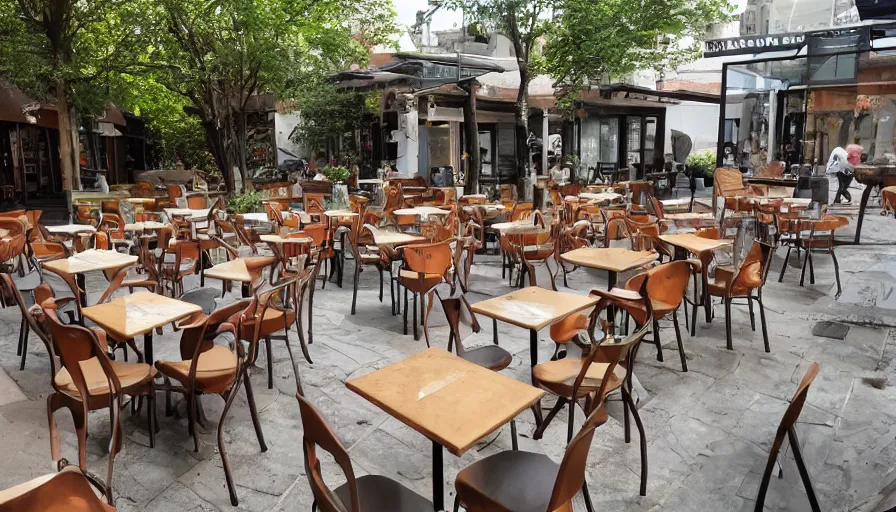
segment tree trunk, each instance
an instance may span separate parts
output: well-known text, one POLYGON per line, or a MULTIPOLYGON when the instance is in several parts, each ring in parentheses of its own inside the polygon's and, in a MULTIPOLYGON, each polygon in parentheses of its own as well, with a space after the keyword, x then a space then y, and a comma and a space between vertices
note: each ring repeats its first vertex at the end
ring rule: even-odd
POLYGON ((233 171, 233 163, 229 155, 229 151, 226 142, 226 135, 215 120, 203 120, 202 122, 205 132, 209 149, 221 174, 225 181, 225 185, 229 194, 236 193, 233 171))
POLYGON ((69 105, 69 98, 66 85, 61 79, 56 85, 56 99, 58 107, 58 122, 60 166, 63 189, 65 191, 80 190, 79 173, 76 180, 74 169, 75 160, 71 134, 72 124, 69 105))
POLYGON ((248 174, 248 170, 247 147, 248 143, 247 124, 247 115, 244 109, 238 113, 239 123, 239 133, 236 138, 238 142, 239 165, 241 177, 242 190, 238 191, 241 193, 245 190, 248 174))
POLYGON ((478 85, 473 79, 458 84, 467 94, 463 106, 465 151, 469 156, 469 164, 465 178, 464 187, 465 194, 474 194, 479 193, 479 186, 481 171, 481 157, 479 147, 479 135, 477 118, 476 95, 478 85))
MULTIPOLYGON (((524 189, 529 171, 529 152, 528 139, 529 135, 528 116, 528 74, 527 63, 521 59, 519 59, 520 86, 516 103, 515 120, 516 146, 516 152, 518 176, 518 193, 520 198, 524 198, 524 189)), ((537 208, 538 204, 536 201, 535 205, 537 208)), ((532 199, 537 199, 534 195, 532 199)))

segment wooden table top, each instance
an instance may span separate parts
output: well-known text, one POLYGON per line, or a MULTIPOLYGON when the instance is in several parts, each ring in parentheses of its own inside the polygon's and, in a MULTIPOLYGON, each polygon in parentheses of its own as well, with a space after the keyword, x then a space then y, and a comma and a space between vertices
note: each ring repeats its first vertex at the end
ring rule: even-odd
POLYGON ((155 221, 144 221, 125 225, 125 231, 140 231, 148 229, 148 230, 161 229, 169 225, 167 224, 155 221))
POLYGON ((347 210, 328 210, 323 212, 326 217, 354 217, 360 215, 356 212, 354 212, 347 210))
POLYGON ((477 207, 482 207, 487 210, 494 211, 499 211, 507 208, 502 204, 488 203, 482 203, 480 204, 464 205, 463 207, 464 211, 470 211, 477 207))
POLYGON ((425 241, 427 240, 424 236, 380 230, 372 232, 375 245, 393 245, 406 244, 425 241))
POLYGON ((713 213, 683 212, 681 213, 677 213, 665 214, 663 220, 668 220, 672 221, 679 220, 708 220, 716 218, 713 213))
POLYGON ((149 198, 139 197, 129 197, 123 200, 133 203, 137 203, 142 204, 154 202, 159 200, 163 200, 167 199, 167 196, 163 197, 153 197, 149 198))
POLYGON ((517 234, 537 233, 548 230, 546 228, 534 223, 531 219, 511 222, 504 222, 492 224, 490 227, 501 232, 510 232, 517 234))
POLYGON ((85 224, 65 224, 67 225, 45 226, 48 232, 54 234, 60 234, 75 235, 81 233, 93 233, 97 230, 94 226, 85 224))
POLYGON ((576 265, 590 268, 607 270, 613 272, 623 272, 644 266, 658 259, 658 254, 653 251, 635 251, 624 248, 601 248, 583 247, 562 254, 561 258, 566 262, 576 265))
POLYGON ((694 254, 698 254, 732 244, 732 240, 722 239, 717 240, 713 239, 703 238, 693 234, 671 234, 669 235, 660 235, 659 238, 663 241, 669 244, 686 250, 694 254))
POLYGON ((194 216, 207 217, 209 213, 210 209, 201 209, 179 208, 165 208, 164 211, 169 217, 179 217, 194 216))
POLYGON ((366 375, 346 381, 347 387, 428 438, 440 444, 455 456, 461 456, 477 442, 514 418, 539 400, 545 392, 532 386, 466 361, 439 348, 434 347, 366 375))
POLYGON ((598 302, 598 298, 562 292, 557 292, 543 288, 532 286, 497 297, 472 304, 471 308, 476 313, 521 327, 531 329, 540 330, 554 322, 577 312, 593 306, 598 302))
POLYGON ((617 193, 610 192, 596 193, 591 193, 585 192, 578 195, 579 198, 591 201, 610 201, 617 200, 623 197, 621 194, 617 193))
POLYGON ((138 263, 138 257, 124 254, 110 250, 102 250, 90 249, 63 259, 44 262, 41 264, 43 268, 51 270, 55 272, 69 274, 75 274, 94 271, 117 269, 138 263))
POLYGON ((252 283, 261 278, 264 268, 274 263, 278 258, 271 256, 253 256, 249 257, 239 258, 213 266, 205 271, 206 277, 228 281, 235 281, 239 282, 252 283))
POLYGON ((451 212, 449 210, 428 206, 421 206, 418 207, 398 209, 393 212, 396 215, 414 215, 419 216, 442 215, 447 215, 451 212))
POLYGON ((156 328, 180 319, 202 310, 200 306, 146 291, 142 291, 130 295, 118 297, 107 303, 88 307, 82 309, 82 314, 107 331, 115 335, 120 339, 129 339, 148 332, 156 328))
POLYGON ((271 221, 266 213, 246 213, 241 215, 245 221, 260 223, 265 223, 271 221))
POLYGON ((269 243, 283 244, 286 243, 302 244, 313 243, 313 239, 309 237, 282 237, 278 235, 272 234, 263 234, 259 236, 261 241, 269 243))

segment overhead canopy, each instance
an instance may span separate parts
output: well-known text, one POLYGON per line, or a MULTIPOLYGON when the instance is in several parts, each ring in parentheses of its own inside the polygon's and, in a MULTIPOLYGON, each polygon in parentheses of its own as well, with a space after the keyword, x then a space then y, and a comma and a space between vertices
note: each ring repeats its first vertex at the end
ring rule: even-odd
POLYGON ((126 126, 126 121, 120 110, 112 103, 108 102, 106 105, 105 115, 97 119, 97 122, 105 123, 109 123, 120 126, 126 126))
POLYGON ((404 86, 413 90, 428 89, 469 80, 490 72, 503 72, 504 68, 487 59, 464 55, 409 53, 398 53, 393 59, 376 70, 355 70, 343 71, 329 78, 341 87, 369 90, 389 87, 404 86))
POLYGON ((31 99, 14 86, 0 79, 0 121, 5 121, 29 124, 56 129, 58 125, 58 116, 54 107, 49 107, 31 99))

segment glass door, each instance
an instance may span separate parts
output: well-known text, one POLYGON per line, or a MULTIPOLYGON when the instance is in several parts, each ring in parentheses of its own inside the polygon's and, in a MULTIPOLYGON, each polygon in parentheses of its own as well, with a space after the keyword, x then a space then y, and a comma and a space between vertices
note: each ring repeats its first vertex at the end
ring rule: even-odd
POLYGON ((640 116, 628 116, 626 119, 626 142, 627 166, 629 170, 629 179, 634 180, 643 175, 643 135, 642 124, 644 119, 640 116))

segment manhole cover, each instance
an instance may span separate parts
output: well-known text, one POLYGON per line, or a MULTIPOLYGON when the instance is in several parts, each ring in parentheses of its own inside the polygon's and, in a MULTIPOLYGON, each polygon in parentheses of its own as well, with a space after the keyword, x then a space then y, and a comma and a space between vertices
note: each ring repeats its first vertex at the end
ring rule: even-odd
POLYGON ((830 338, 840 340, 844 340, 849 331, 849 326, 841 323, 827 321, 823 321, 815 324, 812 329, 812 334, 815 336, 830 338))

